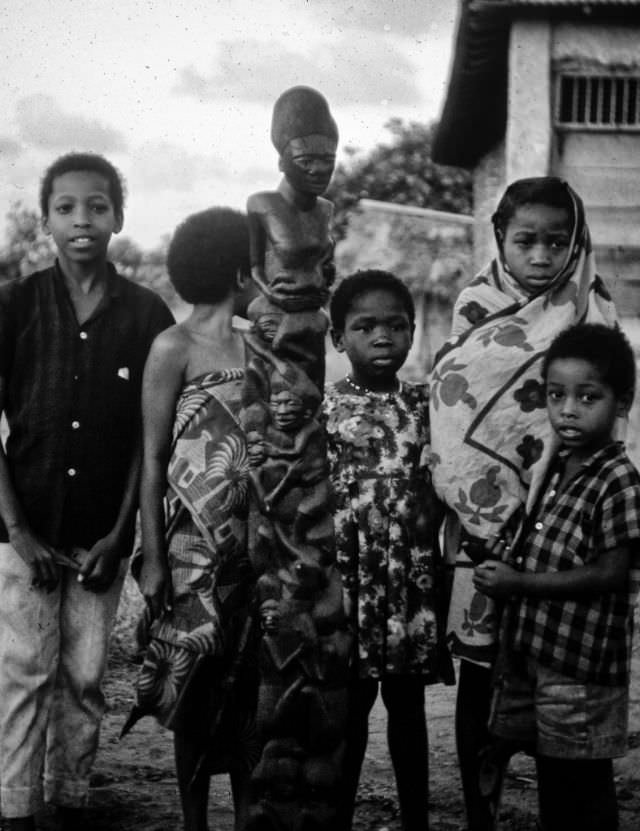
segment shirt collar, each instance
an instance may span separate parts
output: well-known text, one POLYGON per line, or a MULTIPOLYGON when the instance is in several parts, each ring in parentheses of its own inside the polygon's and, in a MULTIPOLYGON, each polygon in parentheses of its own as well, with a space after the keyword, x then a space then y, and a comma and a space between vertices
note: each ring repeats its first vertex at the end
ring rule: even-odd
MULTIPOLYGON (((581 464, 580 472, 588 471, 593 467, 599 469, 603 463, 619 454, 624 447, 624 443, 612 439, 581 464)), ((563 448, 558 451, 558 459, 564 464, 571 453, 571 449, 567 448, 563 448)))
MULTIPOLYGON (((106 287, 105 296, 116 298, 120 296, 122 289, 121 281, 118 279, 118 275, 114 265, 109 260, 106 264, 107 268, 106 287)), ((63 272, 60 265, 58 258, 56 258, 53 268, 54 278, 60 287, 66 292, 66 284, 63 272)))

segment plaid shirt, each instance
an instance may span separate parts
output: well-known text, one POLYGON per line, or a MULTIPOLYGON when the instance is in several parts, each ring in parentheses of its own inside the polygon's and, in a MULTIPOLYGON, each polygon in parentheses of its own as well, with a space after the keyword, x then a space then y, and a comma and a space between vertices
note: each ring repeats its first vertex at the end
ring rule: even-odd
MULTIPOLYGON (((0 287, 0 374, 5 386, 5 412, 10 430, 6 449, 11 479, 30 528, 49 543, 59 548, 75 545, 88 547, 111 531, 117 518, 132 457, 139 433, 141 380, 146 357, 154 337, 174 321, 164 302, 155 293, 118 275, 110 264, 105 297, 87 321, 79 325, 60 269, 57 265, 0 287)), ((7 532, 0 520, 0 541, 7 541, 7 532)))
POLYGON ((619 591, 572 599, 529 597, 513 597, 507 603, 503 620, 503 637, 513 650, 534 657, 540 664, 580 681, 612 686, 622 686, 628 683, 639 549, 636 541, 640 538, 640 476, 629 460, 621 444, 611 442, 590 458, 558 494, 556 488, 562 474, 563 458, 561 453, 552 468, 537 508, 527 520, 522 539, 512 552, 509 563, 517 569, 529 572, 554 572, 577 568, 597 560, 599 553, 632 545, 632 564, 627 587, 619 591))

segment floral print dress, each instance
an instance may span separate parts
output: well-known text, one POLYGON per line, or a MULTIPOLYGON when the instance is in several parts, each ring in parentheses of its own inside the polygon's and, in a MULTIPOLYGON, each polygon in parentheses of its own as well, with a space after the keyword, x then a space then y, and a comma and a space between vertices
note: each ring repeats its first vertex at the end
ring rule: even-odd
POLYGON ((355 390, 346 379, 335 384, 327 384, 324 401, 332 482, 336 496, 335 522, 338 563, 343 577, 346 607, 356 635, 358 676, 379 678, 386 674, 434 675, 438 640, 434 579, 434 559, 435 523, 424 532, 418 532, 418 516, 433 514, 435 499, 426 465, 428 446, 428 397, 425 387, 403 383, 397 393, 373 393, 355 390))

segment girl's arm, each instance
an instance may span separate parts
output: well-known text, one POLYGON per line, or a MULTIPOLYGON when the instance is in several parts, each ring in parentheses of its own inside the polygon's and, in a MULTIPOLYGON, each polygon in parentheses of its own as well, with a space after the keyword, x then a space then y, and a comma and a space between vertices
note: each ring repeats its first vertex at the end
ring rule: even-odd
POLYGON ((178 328, 174 326, 159 335, 152 345, 145 367, 142 386, 143 454, 140 490, 140 508, 142 539, 142 565, 139 581, 140 589, 150 608, 153 618, 158 617, 163 608, 170 608, 171 590, 165 542, 165 523, 164 500, 167 484, 166 473, 171 451, 171 441, 176 402, 183 383, 188 351, 178 328))
POLYGON ((547 598, 570 599, 613 592, 622 590, 627 583, 631 557, 630 545, 621 547, 601 553, 594 562, 572 569, 554 572, 521 572, 502 562, 487 560, 475 568, 473 582, 477 590, 492 597, 504 597, 512 595, 547 598))

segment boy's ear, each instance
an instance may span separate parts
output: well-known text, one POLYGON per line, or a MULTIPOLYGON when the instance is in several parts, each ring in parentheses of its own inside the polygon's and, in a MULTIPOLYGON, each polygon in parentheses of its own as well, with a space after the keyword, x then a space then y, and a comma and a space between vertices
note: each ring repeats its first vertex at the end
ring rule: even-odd
POLYGON ((341 353, 345 351, 344 346, 343 333, 337 331, 331 327, 330 332, 332 342, 336 350, 341 353))
POLYGON ((41 225, 43 230, 46 235, 50 235, 52 233, 51 232, 48 221, 48 216, 43 216, 41 219, 41 225))
POLYGON ((616 409, 616 415, 619 417, 626 417, 630 411, 633 399, 632 393, 629 392, 617 398, 616 409))
POLYGON ((250 277, 247 273, 243 272, 241 268, 238 268, 236 274, 236 290, 240 293, 244 292, 249 286, 250 281, 250 277))
POLYGON ((241 311, 242 315, 246 314, 246 308, 260 293, 258 288, 252 278, 250 273, 238 268, 236 274, 235 289, 235 293, 240 302, 244 307, 241 311))
POLYGON ((122 230, 124 222, 124 218, 123 213, 119 213, 121 214, 116 214, 115 219, 114 229, 113 233, 118 234, 122 230))

